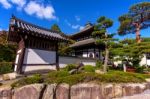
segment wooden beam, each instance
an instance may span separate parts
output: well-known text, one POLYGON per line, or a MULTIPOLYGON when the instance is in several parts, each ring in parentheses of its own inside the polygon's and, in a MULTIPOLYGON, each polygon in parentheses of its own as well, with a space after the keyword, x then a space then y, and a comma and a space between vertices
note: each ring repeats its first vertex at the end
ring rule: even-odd
POLYGON ((56 68, 59 72, 60 67, 59 69, 59 61, 58 48, 58 42, 56 42, 56 68))

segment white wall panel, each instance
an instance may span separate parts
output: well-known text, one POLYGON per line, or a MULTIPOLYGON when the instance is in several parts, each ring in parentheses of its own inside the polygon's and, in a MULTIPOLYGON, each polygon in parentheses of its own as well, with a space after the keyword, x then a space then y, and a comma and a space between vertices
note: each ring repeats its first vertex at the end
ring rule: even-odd
POLYGON ((90 65, 95 66, 96 64, 96 60, 92 59, 84 58, 70 57, 66 57, 60 56, 59 59, 59 64, 60 68, 62 68, 66 66, 68 64, 76 64, 81 62, 85 65, 90 65))
POLYGON ((39 49, 30 49, 26 48, 25 53, 24 60, 23 64, 51 64, 56 63, 56 52, 54 51, 38 50, 39 49))

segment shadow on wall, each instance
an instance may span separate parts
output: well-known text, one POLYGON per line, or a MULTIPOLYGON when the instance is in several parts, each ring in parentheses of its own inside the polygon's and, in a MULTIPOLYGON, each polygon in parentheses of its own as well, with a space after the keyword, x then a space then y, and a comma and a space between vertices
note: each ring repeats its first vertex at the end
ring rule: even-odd
POLYGON ((54 51, 38 50, 36 49, 30 49, 26 48, 25 53, 24 60, 23 64, 52 64, 56 63, 56 52, 54 51))

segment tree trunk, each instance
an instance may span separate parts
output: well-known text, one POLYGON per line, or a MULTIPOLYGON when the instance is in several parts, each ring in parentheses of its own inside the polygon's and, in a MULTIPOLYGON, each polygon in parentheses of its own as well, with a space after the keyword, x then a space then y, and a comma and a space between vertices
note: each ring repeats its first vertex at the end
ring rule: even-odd
POLYGON ((141 42, 140 33, 140 24, 138 23, 134 24, 136 25, 136 42, 139 43, 141 42))
POLYGON ((109 50, 107 46, 106 45, 105 52, 105 58, 104 62, 103 71, 105 74, 107 71, 107 67, 109 54, 109 50))

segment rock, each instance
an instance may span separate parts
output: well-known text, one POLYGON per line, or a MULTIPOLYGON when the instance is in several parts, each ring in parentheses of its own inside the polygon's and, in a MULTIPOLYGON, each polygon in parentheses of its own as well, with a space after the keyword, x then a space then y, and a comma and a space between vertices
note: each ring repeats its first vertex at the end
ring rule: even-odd
POLYGON ((16 79, 17 74, 14 72, 13 73, 9 73, 6 75, 8 75, 10 80, 15 79, 16 79))
POLYGON ((132 96, 134 93, 134 87, 128 84, 126 85, 124 85, 123 88, 123 96, 132 96))
POLYGON ((128 84, 124 86, 123 87, 123 96, 131 96, 135 94, 138 94, 144 91, 145 89, 146 91, 146 85, 144 84, 128 84))
POLYGON ((43 88, 44 88, 44 85, 42 84, 31 84, 33 85, 28 85, 14 90, 14 94, 13 99, 39 99, 43 88))
POLYGON ((107 84, 109 85, 105 85, 104 88, 104 95, 106 99, 112 99, 114 96, 114 92, 113 85, 111 84, 107 84))
POLYGON ((146 79, 146 82, 150 83, 150 79, 146 79))
POLYGON ((115 84, 114 87, 114 97, 119 97, 123 96, 122 87, 123 86, 119 84, 115 84))
POLYGON ((95 73, 100 74, 104 74, 104 72, 100 70, 95 70, 95 73))
POLYGON ((69 71, 69 74, 73 74, 77 73, 78 70, 77 69, 73 69, 69 71))
POLYGON ((56 84, 50 84, 52 85, 48 85, 44 93, 43 98, 44 99, 54 99, 55 95, 56 88, 56 84))
POLYGON ((145 84, 146 89, 150 89, 150 83, 149 82, 145 84))
MULTIPOLYGON (((56 89, 56 99, 70 99, 69 96, 70 91, 69 93, 70 90, 69 89, 69 85, 67 84, 61 84, 57 86, 56 89)), ((55 98, 54 97, 54 99, 55 99, 55 98)))
POLYGON ((3 78, 0 74, 0 82, 3 81, 3 78))
POLYGON ((6 87, 4 88, 0 88, 0 99, 11 99, 12 97, 12 92, 10 87, 6 87))
POLYGON ((71 99, 104 99, 104 98, 102 94, 102 89, 100 85, 94 84, 77 84, 79 85, 75 85, 71 87, 71 94, 70 92, 71 99))
POLYGON ((3 74, 2 80, 3 78, 4 82, 6 80, 10 80, 10 78, 8 74, 3 74))
POLYGON ((135 89, 134 94, 139 94, 143 92, 145 92, 143 91, 147 89, 146 88, 145 84, 135 84, 135 86, 134 91, 135 89))

